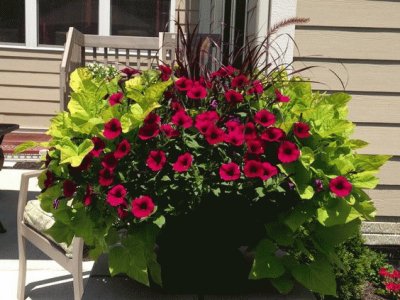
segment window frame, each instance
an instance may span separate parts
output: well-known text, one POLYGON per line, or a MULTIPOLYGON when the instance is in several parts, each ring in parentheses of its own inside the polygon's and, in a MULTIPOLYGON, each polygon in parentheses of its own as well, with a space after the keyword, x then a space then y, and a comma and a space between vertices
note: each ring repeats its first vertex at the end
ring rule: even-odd
MULTIPOLYGON (((52 50, 59 51, 64 49, 64 46, 56 45, 39 45, 39 38, 38 25, 39 19, 38 13, 39 11, 39 0, 25 0, 25 43, 16 43, 0 42, 0 48, 30 49, 33 50, 52 50)), ((98 34, 100 35, 111 36, 111 0, 99 0, 99 7, 98 34)), ((175 21, 175 14, 176 0, 170 0, 170 13, 169 32, 175 32, 174 19, 175 21)))

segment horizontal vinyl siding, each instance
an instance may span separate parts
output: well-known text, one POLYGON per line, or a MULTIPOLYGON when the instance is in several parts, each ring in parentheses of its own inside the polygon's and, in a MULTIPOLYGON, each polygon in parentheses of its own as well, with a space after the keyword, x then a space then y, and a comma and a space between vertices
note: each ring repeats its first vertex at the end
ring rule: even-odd
POLYGON ((49 51, 18 49, 8 49, 4 48, 0 50, 0 122, 7 123, 15 123, 19 124, 21 129, 47 129, 50 123, 50 119, 59 111, 59 73, 62 51, 49 51))
POLYGON ((344 90, 352 95, 352 100, 349 104, 349 118, 358 125, 352 137, 365 140, 370 144, 357 152, 372 154, 388 154, 394 157, 383 167, 378 175, 380 183, 376 190, 367 191, 376 204, 378 216, 400 216, 400 29, 400 1, 338 0, 298 0, 298 17, 310 17, 310 23, 297 27, 295 35, 295 40, 298 48, 295 52, 294 65, 297 69, 307 66, 316 66, 301 73, 313 82, 314 89, 330 93, 344 90))

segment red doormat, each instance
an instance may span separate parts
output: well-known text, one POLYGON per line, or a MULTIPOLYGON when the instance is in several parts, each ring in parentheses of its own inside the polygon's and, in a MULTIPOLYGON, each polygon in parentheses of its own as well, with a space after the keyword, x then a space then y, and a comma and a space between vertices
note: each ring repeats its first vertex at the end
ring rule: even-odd
MULTIPOLYGON (((13 155, 14 150, 16 146, 27 141, 46 142, 50 140, 50 136, 42 133, 21 133, 18 132, 14 133, 10 133, 5 136, 1 145, 5 156, 13 155)), ((39 146, 28 150, 24 152, 23 151, 23 155, 39 155, 39 151, 47 148, 39 146)))

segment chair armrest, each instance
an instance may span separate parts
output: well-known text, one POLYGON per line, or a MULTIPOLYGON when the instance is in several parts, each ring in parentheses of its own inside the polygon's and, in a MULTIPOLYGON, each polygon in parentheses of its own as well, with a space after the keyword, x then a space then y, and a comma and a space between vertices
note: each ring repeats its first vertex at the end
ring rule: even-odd
POLYGON ((19 193, 18 202, 17 219, 18 225, 22 221, 23 217, 24 210, 27 202, 28 190, 29 184, 29 180, 32 178, 38 177, 44 170, 34 170, 36 171, 32 171, 24 173, 21 176, 20 192, 19 193))

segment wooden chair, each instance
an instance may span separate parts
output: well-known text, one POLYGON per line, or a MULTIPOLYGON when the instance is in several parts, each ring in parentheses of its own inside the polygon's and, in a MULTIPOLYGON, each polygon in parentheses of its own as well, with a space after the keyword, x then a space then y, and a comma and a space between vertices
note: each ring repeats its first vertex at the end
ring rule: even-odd
MULTIPOLYGON (((74 299, 77 300, 81 299, 83 292, 83 282, 82 265, 83 247, 84 243, 82 239, 75 237, 72 242, 71 246, 67 248, 58 244, 42 232, 43 228, 38 228, 37 223, 29 221, 33 218, 37 219, 44 218, 46 223, 51 216, 40 210, 39 200, 32 200, 28 202, 28 187, 30 179, 38 177, 42 171, 33 171, 22 174, 21 179, 21 183, 18 202, 17 219, 18 240, 19 260, 19 272, 17 296, 19 300, 25 299, 26 267, 26 241, 30 242, 44 253, 63 267, 72 274, 74 290, 74 299), (39 211, 40 217, 37 213, 32 217, 32 207, 37 212, 39 211), (30 211, 26 211, 28 206, 31 207, 30 211)), ((52 225, 47 223, 48 225, 46 229, 52 225)))
POLYGON ((158 37, 143 37, 121 36, 104 36, 85 34, 81 33, 77 29, 70 27, 67 35, 65 47, 60 70, 60 105, 61 110, 66 110, 68 101, 69 89, 69 75, 76 68, 84 66, 89 63, 97 62, 106 65, 113 65, 120 69, 126 66, 130 66, 139 69, 157 68, 158 60, 170 65, 175 57, 176 34, 172 33, 160 33, 158 37))

